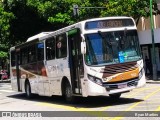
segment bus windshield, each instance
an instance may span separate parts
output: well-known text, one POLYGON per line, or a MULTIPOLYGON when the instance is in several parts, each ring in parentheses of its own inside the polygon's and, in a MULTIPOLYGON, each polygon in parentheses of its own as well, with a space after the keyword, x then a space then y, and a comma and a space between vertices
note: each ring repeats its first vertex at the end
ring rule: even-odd
POLYGON ((112 64, 123 63, 132 61, 136 61, 140 59, 141 59, 140 49, 138 37, 137 32, 136 30, 125 30, 123 31, 102 32, 88 34, 85 34, 86 43, 87 49, 85 57, 85 61, 87 65, 103 65, 112 64))

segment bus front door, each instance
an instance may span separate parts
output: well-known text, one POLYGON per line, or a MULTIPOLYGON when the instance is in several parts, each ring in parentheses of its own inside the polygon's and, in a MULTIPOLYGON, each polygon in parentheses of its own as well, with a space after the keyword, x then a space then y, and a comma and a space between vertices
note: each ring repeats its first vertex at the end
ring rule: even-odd
POLYGON ((16 50, 16 55, 15 59, 16 63, 16 75, 17 81, 18 91, 21 91, 22 90, 21 86, 22 88, 20 78, 20 71, 19 67, 20 61, 20 51, 19 50, 20 49, 16 50))
POLYGON ((69 30, 68 34, 69 56, 70 73, 71 78, 72 88, 74 94, 82 94, 81 87, 81 79, 84 75, 83 64, 83 59, 80 48, 81 39, 80 35, 80 31, 79 29, 75 29, 70 31, 69 30))

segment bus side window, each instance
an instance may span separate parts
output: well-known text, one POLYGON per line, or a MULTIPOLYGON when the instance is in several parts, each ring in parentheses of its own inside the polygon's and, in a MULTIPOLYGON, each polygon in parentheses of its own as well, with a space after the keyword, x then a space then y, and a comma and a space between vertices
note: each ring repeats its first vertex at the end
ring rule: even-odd
POLYGON ((38 60, 39 61, 44 59, 44 43, 38 43, 37 46, 37 50, 38 54, 37 52, 38 60))
POLYGON ((46 42, 46 60, 56 59, 55 58, 55 41, 54 37, 47 39, 46 42))
POLYGON ((25 64, 28 63, 28 51, 27 46, 25 49, 24 47, 21 51, 21 64, 25 64))
POLYGON ((58 35, 56 38, 56 58, 62 58, 67 56, 67 39, 66 34, 60 34, 62 35, 58 35))
POLYGON ((36 54, 35 45, 31 45, 33 46, 29 46, 28 51, 29 49, 29 62, 32 63, 30 62, 35 62, 36 60, 36 54))

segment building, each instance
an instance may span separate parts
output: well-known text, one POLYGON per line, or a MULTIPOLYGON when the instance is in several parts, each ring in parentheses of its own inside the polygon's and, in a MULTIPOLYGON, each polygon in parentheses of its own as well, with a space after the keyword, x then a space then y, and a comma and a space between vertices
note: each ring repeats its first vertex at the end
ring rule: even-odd
MULTIPOLYGON (((152 55, 152 40, 150 23, 150 18, 146 18, 142 17, 139 21, 137 27, 138 29, 138 33, 141 47, 144 60, 146 55, 150 60, 151 62, 152 60, 152 56, 153 54, 154 55, 153 53, 152 55)), ((160 15, 153 15, 154 27, 154 34, 155 50, 155 59, 156 59, 157 71, 160 72, 160 15)), ((159 6, 160 8, 160 5, 159 6)))

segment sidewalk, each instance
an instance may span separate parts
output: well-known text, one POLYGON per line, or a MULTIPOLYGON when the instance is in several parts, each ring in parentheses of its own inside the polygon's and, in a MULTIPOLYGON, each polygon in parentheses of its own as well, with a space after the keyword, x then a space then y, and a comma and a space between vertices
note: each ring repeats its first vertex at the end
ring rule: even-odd
POLYGON ((146 81, 147 83, 160 84, 160 76, 157 76, 157 80, 153 80, 153 76, 151 75, 146 75, 146 81))

